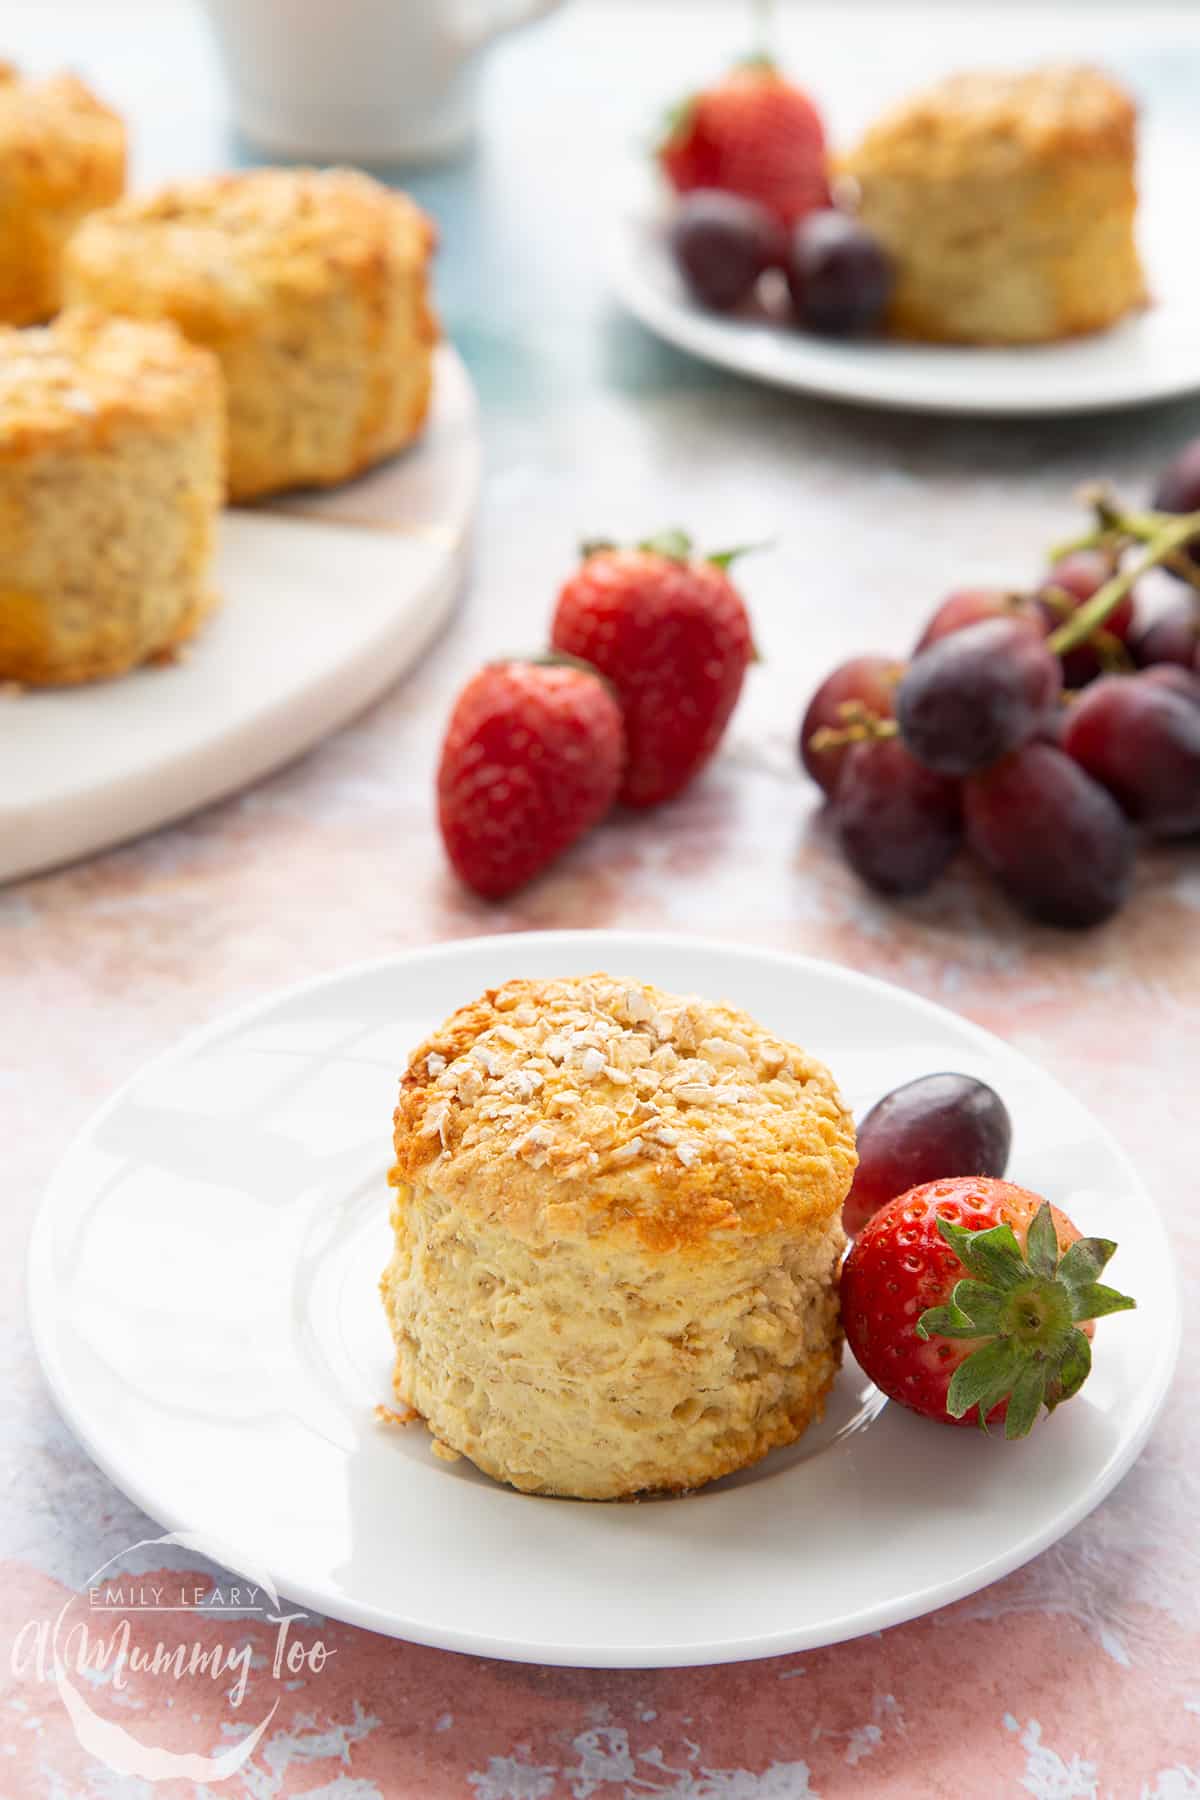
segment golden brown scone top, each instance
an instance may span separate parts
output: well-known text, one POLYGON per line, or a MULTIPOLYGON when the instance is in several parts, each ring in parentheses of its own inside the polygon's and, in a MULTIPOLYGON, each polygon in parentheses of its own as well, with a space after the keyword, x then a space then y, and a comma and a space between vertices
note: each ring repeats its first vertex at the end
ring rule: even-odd
POLYGON ((102 444, 111 429, 130 418, 151 424, 192 417, 197 405, 210 406, 214 392, 221 397, 219 369, 213 354, 188 343, 172 323, 125 320, 82 308, 66 311, 48 326, 21 329, 0 327, 0 458, 30 455, 42 449, 102 444))
POLYGON ((826 1068, 802 1050, 766 1032, 740 1010, 670 994, 650 985, 599 973, 569 980, 513 980, 458 1011, 411 1056, 395 1116, 396 1184, 419 1178, 478 1213, 493 1215, 531 1238, 578 1232, 630 1232, 648 1248, 719 1247, 720 1234, 827 1227, 839 1210, 856 1166, 854 1125, 826 1068))
POLYGON ((116 304, 123 289, 159 297, 165 308, 196 306, 242 318, 270 306, 279 296, 321 289, 332 271, 354 272, 378 266, 385 256, 393 264, 422 267, 435 244, 434 224, 410 199, 351 169, 267 169, 216 175, 168 186, 147 195, 131 196, 89 218, 74 237, 69 261, 103 277, 106 302, 116 304))
POLYGON ((14 65, 0 62, 0 160, 17 157, 22 175, 52 190, 60 181, 73 192, 91 159, 98 154, 124 159, 125 133, 121 119, 74 76, 65 74, 42 80, 23 79, 14 65))
POLYGON ((1054 65, 1022 73, 971 72, 952 75, 892 108, 871 127, 846 163, 852 173, 959 177, 983 161, 1002 173, 1004 163, 1096 153, 1133 155, 1137 113, 1129 94, 1103 70, 1085 65, 1054 65))

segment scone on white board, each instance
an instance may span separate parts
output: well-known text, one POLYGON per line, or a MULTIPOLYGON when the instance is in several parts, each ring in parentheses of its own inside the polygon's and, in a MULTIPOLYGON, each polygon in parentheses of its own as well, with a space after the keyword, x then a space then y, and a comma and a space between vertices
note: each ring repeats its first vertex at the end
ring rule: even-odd
POLYGON ((74 76, 64 74, 46 79, 23 78, 14 66, 0 62, 0 322, 20 325, 44 321, 60 310, 63 249, 69 237, 89 211, 112 204, 123 192, 126 170, 126 133, 121 119, 74 76))
POLYGON ((260 169, 184 182, 128 200, 89 219, 69 245, 65 273, 67 298, 128 316, 169 319, 219 357, 229 391, 229 496, 237 501, 297 486, 338 484, 400 449, 419 434, 429 406, 437 325, 429 297, 429 266, 436 238, 432 223, 412 201, 360 173, 348 170, 260 169))
POLYGON ((119 674, 172 650, 195 631, 214 601, 211 567, 223 490, 224 394, 217 360, 166 322, 144 323, 73 309, 46 326, 0 331, 0 680, 32 685, 72 684, 119 674))

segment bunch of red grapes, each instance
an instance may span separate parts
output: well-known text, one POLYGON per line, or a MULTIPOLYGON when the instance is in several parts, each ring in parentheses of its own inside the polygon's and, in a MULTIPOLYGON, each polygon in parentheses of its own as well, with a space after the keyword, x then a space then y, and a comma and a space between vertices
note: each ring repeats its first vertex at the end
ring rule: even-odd
POLYGON ((802 763, 829 798, 836 835, 848 863, 867 884, 889 895, 915 895, 931 886, 964 841, 1018 906, 1037 920, 1069 928, 1093 925, 1115 914, 1129 894, 1138 832, 1160 839, 1200 834, 1200 443, 1198 438, 1164 471, 1150 511, 1127 512, 1105 494, 1093 494, 1094 528, 1058 555, 1041 586, 1029 594, 976 588, 953 593, 935 610, 906 664, 882 655, 859 656, 833 670, 811 699, 799 733, 802 763), (1179 577, 1186 589, 1150 622, 1141 621, 1134 583, 1154 566, 1179 577))
POLYGON ((893 283, 893 269, 887 254, 866 228, 849 214, 831 207, 814 210, 787 229, 761 204, 727 191, 702 189, 685 194, 676 205, 668 241, 680 274, 692 298, 710 310, 733 312, 755 295, 763 275, 778 269, 785 277, 792 316, 803 328, 830 337, 859 336, 876 329, 882 319, 893 283))

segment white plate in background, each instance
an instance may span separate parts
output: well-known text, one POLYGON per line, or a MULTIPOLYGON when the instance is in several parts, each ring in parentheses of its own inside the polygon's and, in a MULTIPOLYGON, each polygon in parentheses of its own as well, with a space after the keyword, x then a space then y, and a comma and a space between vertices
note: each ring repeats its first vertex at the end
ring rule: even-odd
POLYGON ((1017 417, 1087 412, 1153 403, 1200 389, 1200 237, 1186 226, 1200 145, 1195 138, 1149 133, 1140 187, 1139 239, 1153 303, 1105 332, 1030 348, 986 348, 915 344, 879 339, 840 340, 816 336, 764 315, 731 316, 705 310, 688 296, 666 246, 669 202, 657 190, 631 205, 616 232, 611 277, 618 298, 649 330, 696 357, 778 387, 858 404, 936 413, 1017 417))

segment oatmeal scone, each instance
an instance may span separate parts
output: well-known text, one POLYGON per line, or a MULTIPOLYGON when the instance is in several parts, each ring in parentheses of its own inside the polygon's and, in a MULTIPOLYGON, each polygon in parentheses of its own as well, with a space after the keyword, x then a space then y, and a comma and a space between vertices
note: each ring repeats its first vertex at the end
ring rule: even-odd
POLYGON ((133 317, 173 319, 191 340, 211 348, 220 359, 229 392, 229 495, 236 501, 296 486, 337 484, 398 450, 418 435, 428 410, 437 327, 429 296, 429 265, 435 242, 433 225, 414 203, 362 174, 350 170, 261 169, 186 182, 130 199, 90 219, 71 242, 66 263, 67 298, 133 317))
POLYGON ((821 1411, 841 1355, 837 1281, 842 1246, 841 1207, 855 1168, 854 1125, 826 1068, 738 1011, 603 974, 568 980, 513 981, 458 1011, 412 1055, 395 1116, 395 1253, 380 1285, 396 1348, 396 1400, 424 1417, 438 1442, 520 1490, 595 1499, 694 1487, 744 1466, 798 1437, 821 1411))
POLYGON ((43 80, 23 79, 13 66, 0 62, 0 322, 21 325, 50 318, 61 305, 61 266, 65 242, 88 212, 115 202, 123 192, 126 164, 125 131, 121 119, 74 76, 62 75, 43 80))
POLYGON ((82 310, 63 313, 52 325, 0 332, 0 679, 35 685, 69 684, 117 674, 166 651, 193 633, 212 601, 211 564, 222 494, 224 399, 219 367, 210 353, 188 344, 174 326, 116 319, 82 310))
POLYGON ((896 107, 875 123, 841 167, 857 183, 860 216, 895 261, 896 280, 888 317, 888 328, 899 336, 936 341, 989 344, 1037 343, 1103 329, 1144 303, 1147 295, 1135 239, 1137 119, 1133 101, 1111 77, 1095 68, 1064 66, 1017 74, 977 73, 954 75, 896 107))

